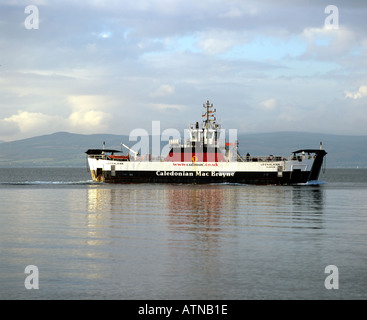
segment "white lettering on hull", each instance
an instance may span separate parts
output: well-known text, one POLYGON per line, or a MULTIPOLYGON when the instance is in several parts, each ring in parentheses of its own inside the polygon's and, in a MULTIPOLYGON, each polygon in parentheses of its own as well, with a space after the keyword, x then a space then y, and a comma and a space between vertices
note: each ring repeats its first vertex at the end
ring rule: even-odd
POLYGON ((159 176, 193 176, 193 173, 191 172, 183 172, 167 171, 156 171, 156 175, 159 176))
MULTIPOLYGON (((229 177, 234 177, 235 172, 217 172, 213 171, 209 172, 203 171, 196 171, 195 174, 196 177, 224 177, 222 178, 229 177)), ((156 171, 156 175, 159 176, 189 176, 193 177, 194 176, 194 172, 190 172, 180 171, 179 172, 175 171, 156 171)))

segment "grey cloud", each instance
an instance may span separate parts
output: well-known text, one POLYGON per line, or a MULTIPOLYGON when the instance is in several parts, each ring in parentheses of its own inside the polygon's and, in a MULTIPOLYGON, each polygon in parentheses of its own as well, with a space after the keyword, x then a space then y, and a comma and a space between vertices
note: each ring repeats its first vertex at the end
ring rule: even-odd
MULTIPOLYGON (((111 132, 127 133, 137 126, 149 125, 150 121, 158 119, 179 127, 183 120, 200 117, 200 104, 207 99, 213 99, 227 125, 247 131, 278 130, 283 122, 284 130, 296 128, 297 124, 285 121, 288 117, 279 118, 279 114, 308 115, 307 128, 329 132, 346 129, 324 121, 327 111, 319 106, 333 101, 338 108, 353 101, 345 101, 344 91, 352 92, 367 84, 367 76, 363 69, 366 65, 367 29, 365 1, 333 1, 339 8, 341 29, 339 35, 326 46, 318 43, 315 34, 323 28, 326 15, 324 10, 330 1, 292 0, 270 1, 168 1, 44 1, 39 3, 40 30, 25 30, 24 25, 26 2, 0 5, 0 12, 5 13, 0 19, 0 40, 0 93, 3 98, 0 105, 0 121, 4 122, 5 115, 15 114, 19 110, 48 115, 59 115, 66 123, 73 111, 69 101, 70 96, 104 96, 118 102, 110 105, 108 110, 95 106, 88 114, 103 114, 111 132), (259 57, 245 58, 240 55, 230 57, 223 54, 240 46, 244 52, 260 37, 281 42, 294 37, 305 43, 305 52, 296 56, 285 55, 272 59, 259 57), (255 106, 272 99, 277 100, 277 109, 260 112, 255 106), (164 94, 156 95, 160 88, 172 88, 164 94), (276 127, 273 118, 284 119, 276 127), (311 36, 310 41, 305 35, 305 29, 311 36), (181 110, 170 106, 186 106, 181 110)), ((8 126, 2 133, 1 139, 16 133, 15 127, 8 126)), ((264 50, 274 50, 274 57, 277 48, 264 42, 264 50)), ((363 125, 352 128, 357 132, 367 132, 363 125)), ((31 131, 22 135, 32 135, 31 131)))

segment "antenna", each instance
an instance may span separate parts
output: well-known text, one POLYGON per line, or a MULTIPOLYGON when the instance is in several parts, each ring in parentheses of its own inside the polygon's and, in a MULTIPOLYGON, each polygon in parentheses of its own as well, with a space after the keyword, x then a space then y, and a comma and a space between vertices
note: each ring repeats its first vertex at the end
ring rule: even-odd
POLYGON ((206 128, 211 128, 215 127, 211 124, 215 124, 216 119, 215 115, 216 109, 212 110, 213 106, 214 105, 210 103, 208 99, 205 105, 204 103, 203 106, 206 110, 206 112, 201 116, 206 118, 203 122, 203 127, 206 128))

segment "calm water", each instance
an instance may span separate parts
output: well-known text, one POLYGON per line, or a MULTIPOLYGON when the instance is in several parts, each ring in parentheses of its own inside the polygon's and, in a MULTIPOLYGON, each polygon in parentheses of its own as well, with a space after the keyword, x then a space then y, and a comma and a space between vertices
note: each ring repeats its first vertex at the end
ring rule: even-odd
POLYGON ((319 179, 328 182, 319 186, 178 185, 109 185, 92 183, 87 169, 0 169, 0 299, 248 299, 367 299, 367 169, 330 169, 319 179), (24 283, 27 276, 24 269, 28 265, 36 265, 39 271, 39 289, 26 290, 24 283), (325 285, 327 265, 336 265, 339 273, 338 289, 326 290, 325 285))

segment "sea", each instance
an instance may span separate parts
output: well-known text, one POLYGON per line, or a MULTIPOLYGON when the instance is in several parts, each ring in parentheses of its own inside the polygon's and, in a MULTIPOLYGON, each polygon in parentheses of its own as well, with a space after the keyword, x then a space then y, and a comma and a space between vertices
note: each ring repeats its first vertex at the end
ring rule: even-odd
POLYGON ((367 296, 367 169, 326 169, 315 184, 290 186, 259 186, 235 184, 186 185, 182 184, 135 184, 115 185, 93 182, 86 168, 0 168, 0 300, 7 300, 248 300, 365 300, 367 296))

